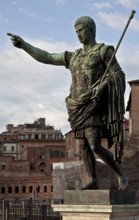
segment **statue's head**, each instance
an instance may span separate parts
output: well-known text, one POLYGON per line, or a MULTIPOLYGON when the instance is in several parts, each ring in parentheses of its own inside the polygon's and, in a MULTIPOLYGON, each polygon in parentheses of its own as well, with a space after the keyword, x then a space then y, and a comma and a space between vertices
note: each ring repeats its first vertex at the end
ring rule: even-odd
POLYGON ((83 17, 79 17, 75 22, 75 25, 74 25, 76 29, 76 26, 81 25, 85 27, 87 27, 91 30, 94 37, 96 36, 96 26, 95 22, 91 17, 87 16, 81 16, 83 17))

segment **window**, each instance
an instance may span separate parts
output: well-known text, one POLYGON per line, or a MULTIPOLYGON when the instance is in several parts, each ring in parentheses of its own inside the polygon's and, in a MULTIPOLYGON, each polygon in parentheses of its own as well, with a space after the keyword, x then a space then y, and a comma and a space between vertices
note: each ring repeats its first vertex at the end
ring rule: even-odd
POLYGON ((30 170, 35 170, 35 167, 33 163, 31 161, 30 166, 30 170))
POLYGON ((56 150, 54 151, 50 151, 50 158, 59 158, 64 157, 64 153, 62 151, 56 150))
POLYGON ((12 187, 10 185, 8 188, 8 193, 12 193, 12 187))
POLYGON ((11 151, 15 151, 15 147, 13 146, 11 146, 11 151))
POLYGON ((31 139, 31 134, 28 134, 28 139, 31 139))
POLYGON ((58 140, 59 140, 59 135, 55 135, 55 139, 58 140))
POLYGON ((42 134, 42 139, 45 139, 46 138, 45 134, 42 134))
POLYGON ((46 169, 46 163, 40 163, 38 167, 41 172, 44 172, 46 169))
POLYGON ((7 149, 5 145, 3 148, 3 151, 6 151, 7 149))
POLYGON ((44 186, 44 192, 47 192, 47 186, 44 186))
POLYGON ((51 186, 51 192, 53 192, 53 186, 51 186))
POLYGON ((1 188, 1 193, 5 193, 5 187, 3 185, 1 188))
POLYGON ((32 193, 33 189, 33 187, 31 185, 29 188, 29 192, 32 193))
POLYGON ((39 135, 37 134, 35 134, 35 139, 39 139, 39 135))
POLYGON ((36 188, 36 192, 40 192, 40 187, 39 184, 36 188))
POLYGON ((2 166, 2 170, 6 170, 6 165, 4 163, 2 166))
POLYGON ((19 187, 17 185, 15 188, 15 193, 19 193, 19 187))
POLYGON ((26 193, 26 187, 24 185, 22 188, 22 192, 25 193, 26 193))
POLYGON ((48 136, 48 140, 52 140, 52 134, 49 134, 48 136))

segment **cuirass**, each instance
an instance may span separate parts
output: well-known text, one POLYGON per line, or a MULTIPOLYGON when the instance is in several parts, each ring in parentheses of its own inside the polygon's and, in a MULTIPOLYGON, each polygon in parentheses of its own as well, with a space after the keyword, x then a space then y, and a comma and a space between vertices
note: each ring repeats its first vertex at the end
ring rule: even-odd
POLYGON ((87 91, 90 86, 94 84, 103 74, 105 69, 104 63, 100 55, 100 49, 102 45, 103 44, 97 44, 97 45, 90 49, 89 51, 85 52, 81 49, 78 50, 74 53, 73 54, 71 59, 70 62, 69 68, 71 72, 72 76, 72 82, 70 90, 70 94, 72 98, 76 99, 77 98, 82 94, 87 91))

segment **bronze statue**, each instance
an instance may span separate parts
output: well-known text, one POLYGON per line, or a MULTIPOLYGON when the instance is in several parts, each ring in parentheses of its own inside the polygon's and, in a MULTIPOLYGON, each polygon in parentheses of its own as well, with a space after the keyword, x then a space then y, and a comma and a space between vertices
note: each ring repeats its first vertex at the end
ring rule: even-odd
POLYGON ((117 61, 115 55, 104 78, 103 76, 114 51, 114 47, 103 43, 96 43, 96 26, 94 20, 86 15, 76 20, 75 25, 75 29, 77 36, 83 47, 72 52, 66 51, 62 53, 50 53, 35 47, 25 41, 17 35, 10 34, 13 45, 24 50, 36 60, 43 63, 55 65, 64 66, 71 71, 72 81, 69 95, 66 99, 66 104, 69 116, 69 120, 72 130, 75 134, 75 138, 79 139, 82 147, 85 165, 92 180, 89 184, 81 189, 98 189, 98 185, 96 173, 96 160, 94 154, 95 153, 107 164, 113 169, 118 179, 119 190, 127 189, 127 180, 116 161, 121 161, 121 157, 123 153, 123 118, 125 110, 124 105, 125 79, 125 75, 117 61), (115 160, 112 153, 101 145, 101 138, 108 138, 108 147, 110 147, 114 144, 120 147, 120 155, 115 160))

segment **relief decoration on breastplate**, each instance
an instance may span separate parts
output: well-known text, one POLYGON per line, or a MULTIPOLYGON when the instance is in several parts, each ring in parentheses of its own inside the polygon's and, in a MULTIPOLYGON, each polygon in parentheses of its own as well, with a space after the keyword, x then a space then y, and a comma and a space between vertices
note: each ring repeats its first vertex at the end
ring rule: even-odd
POLYGON ((92 48, 92 49, 85 53, 82 49, 76 50, 71 59, 69 68, 71 72, 72 76, 72 84, 70 90, 71 94, 73 97, 74 98, 78 98, 82 93, 86 92, 89 87, 94 83, 103 75, 104 71, 104 65, 102 59, 100 55, 100 48, 105 44, 97 44, 97 45, 92 48))

